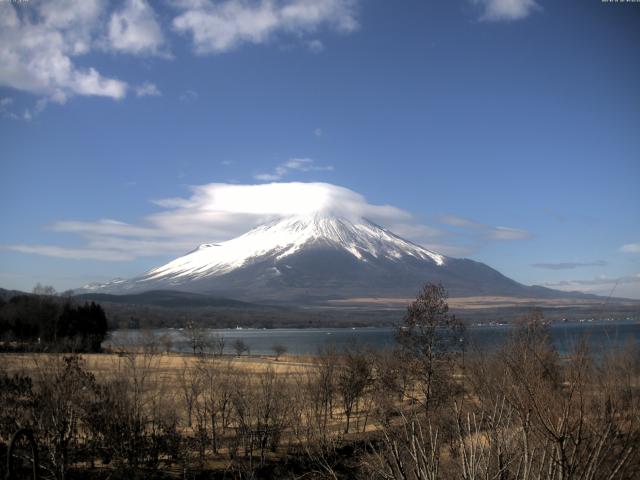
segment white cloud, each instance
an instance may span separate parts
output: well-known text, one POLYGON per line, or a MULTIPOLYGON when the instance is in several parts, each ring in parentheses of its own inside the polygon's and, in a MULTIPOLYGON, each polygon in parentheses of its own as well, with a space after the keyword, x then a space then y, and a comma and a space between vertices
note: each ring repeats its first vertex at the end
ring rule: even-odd
POLYGON ((127 0, 122 8, 111 15, 108 25, 108 47, 113 50, 133 54, 166 55, 162 50, 165 40, 155 12, 145 0, 127 0))
POLYGON ((440 217, 440 221, 445 224, 456 227, 465 228, 474 228, 483 227, 483 225, 473 221, 464 218, 451 215, 443 215, 440 217))
POLYGON ((150 96, 161 96, 161 92, 156 85, 150 82, 144 82, 144 83, 136 87, 135 88, 136 95, 139 97, 150 96))
POLYGON ((313 132, 314 136, 318 137, 322 137, 324 132, 323 131, 322 129, 318 127, 319 128, 315 128, 313 132))
POLYGON ((111 219, 102 219, 95 222, 67 221, 59 221, 50 226, 49 229, 55 231, 60 232, 93 235, 110 235, 125 236, 148 237, 157 235, 157 231, 150 227, 139 227, 123 222, 111 219))
POLYGON ((511 21, 525 18, 535 11, 541 8, 536 0, 470 0, 475 4, 480 6, 482 10, 480 19, 488 21, 511 21))
POLYGON ((176 31, 191 35, 196 53, 202 54, 226 52, 242 44, 263 44, 279 34, 289 34, 298 36, 313 32, 324 26, 343 32, 350 32, 356 29, 358 25, 355 14, 356 0, 262 0, 251 2, 240 0, 224 0, 215 2, 208 0, 193 0, 178 4, 184 11, 173 20, 173 26, 176 31))
MULTIPOLYGON (((14 251, 64 258, 91 259, 110 261, 120 261, 140 257, 181 254, 202 243, 219 242, 235 237, 264 222, 281 217, 322 211, 348 217, 364 217, 392 229, 402 230, 407 225, 414 223, 410 213, 392 206, 371 204, 361 195, 347 188, 325 183, 304 183, 293 182, 253 185, 239 185, 215 183, 191 187, 189 197, 170 198, 153 201, 162 210, 146 217, 137 225, 110 219, 87 222, 73 220, 57 222, 47 228, 56 232, 78 235, 85 242, 82 247, 67 247, 52 245, 7 245, 2 248, 14 251)), ((415 231, 425 236, 426 225, 421 231, 419 227, 415 231)))
POLYGON ((321 53, 325 48, 323 43, 319 40, 316 39, 311 41, 307 44, 309 51, 313 53, 321 53))
POLYGON ((16 120, 20 118, 11 108, 14 103, 14 99, 10 97, 2 97, 0 100, 0 116, 7 118, 10 118, 16 120))
POLYGON ((514 240, 524 240, 533 238, 532 234, 526 230, 502 226, 492 227, 487 227, 486 235, 489 239, 509 241, 514 240))
POLYGON ((383 220, 404 219, 412 218, 410 214, 400 209, 387 205, 375 205, 368 203, 362 195, 347 188, 325 183, 288 182, 251 185, 238 185, 217 183, 191 187, 192 195, 188 199, 172 198, 155 201, 157 205, 184 213, 200 213, 204 214, 215 213, 250 215, 260 217, 278 217, 319 212, 333 213, 346 216, 371 217, 383 220))
POLYGON ((478 233, 484 238, 490 240, 504 241, 525 240, 533 238, 531 233, 523 229, 501 226, 492 226, 464 218, 453 215, 444 215, 440 217, 440 221, 444 224, 464 229, 472 230, 478 233))
POLYGON ((38 115, 45 109, 48 102, 49 101, 45 98, 38 99, 33 108, 29 108, 25 109, 21 117, 14 114, 10 115, 13 118, 21 118, 26 121, 31 121, 34 117, 38 115))
POLYGON ((180 102, 185 103, 190 103, 195 102, 198 98, 198 93, 193 90, 188 89, 180 94, 179 97, 180 102))
MULTIPOLYGON (((118 100, 124 98, 130 90, 139 96, 155 94, 155 90, 141 86, 131 88, 127 81, 106 75, 86 60, 88 54, 95 50, 135 55, 154 55, 169 58, 166 40, 153 4, 147 0, 124 0, 116 4, 103 0, 30 0, 27 6, 19 6, 12 2, 0 0, 0 85, 35 94, 47 102, 64 103, 73 96, 100 96, 118 100), (85 55, 82 67, 77 59, 85 55)), ((195 50, 200 53, 223 52, 245 43, 260 44, 285 33, 297 39, 324 28, 348 33, 357 28, 355 0, 175 0, 170 2, 177 10, 173 23, 173 29, 192 37, 195 50)), ((5 104, 0 112, 6 117, 30 119, 41 111, 40 107, 26 109, 24 113, 10 112, 5 104)), ((318 39, 307 41, 308 49, 318 52, 324 47, 318 39)), ((181 100, 187 102, 195 100, 197 94, 191 90, 181 94, 181 100)))
POLYGON ((626 244, 621 247, 620 246, 620 251, 624 253, 640 253, 640 243, 629 243, 631 244, 626 244))
POLYGON ((28 108, 24 109, 22 113, 19 113, 13 108, 15 103, 12 97, 0 98, 0 116, 14 120, 24 120, 25 122, 29 122, 44 109, 47 103, 46 100, 42 99, 38 100, 32 109, 28 108))
POLYGON ((0 2, 0 85, 10 87, 44 96, 51 101, 63 103, 70 97, 76 95, 102 96, 120 100, 126 95, 127 84, 119 79, 105 77, 92 67, 82 68, 75 65, 72 58, 90 51, 92 43, 104 11, 105 2, 97 0, 89 0, 78 2, 67 0, 53 0, 46 2, 29 2, 30 15, 25 14, 19 15, 11 2, 0 2))
POLYGON ((272 173, 261 173, 254 176, 255 179, 263 181, 274 181, 282 179, 285 176, 295 171, 301 172, 318 171, 333 171, 333 166, 321 166, 315 165, 313 160, 309 158, 292 158, 276 167, 272 173))

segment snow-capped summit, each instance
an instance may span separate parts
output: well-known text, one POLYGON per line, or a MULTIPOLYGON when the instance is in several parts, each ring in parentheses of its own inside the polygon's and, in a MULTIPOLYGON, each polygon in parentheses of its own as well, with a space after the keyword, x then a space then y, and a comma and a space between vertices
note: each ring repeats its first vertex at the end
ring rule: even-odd
POLYGON ((330 247, 347 252, 357 260, 365 262, 372 259, 385 259, 398 262, 407 257, 433 262, 437 265, 444 265, 445 257, 409 242, 366 220, 352 221, 348 218, 317 214, 290 217, 259 226, 240 236, 231 240, 217 244, 204 244, 193 251, 147 273, 142 279, 149 281, 168 279, 179 282, 184 279, 201 279, 207 277, 220 276, 269 256, 275 261, 283 261, 288 257, 306 248, 321 247, 330 247))
POLYGON ((544 295, 548 293, 517 283, 484 264, 467 259, 459 259, 443 256, 404 239, 366 219, 318 213, 284 218, 259 226, 236 238, 220 243, 207 243, 172 261, 131 280, 111 282, 102 286, 92 285, 83 291, 110 293, 130 293, 154 290, 173 290, 220 295, 253 302, 270 300, 301 302, 357 297, 412 297, 424 282, 441 282, 454 296, 483 295, 544 295))

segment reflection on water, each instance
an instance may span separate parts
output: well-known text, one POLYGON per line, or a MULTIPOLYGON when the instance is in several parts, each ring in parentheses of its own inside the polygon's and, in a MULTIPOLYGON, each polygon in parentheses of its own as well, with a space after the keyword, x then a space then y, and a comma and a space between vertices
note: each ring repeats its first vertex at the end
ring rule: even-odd
MULTIPOLYGON (((236 329, 230 330, 208 329, 207 334, 223 336, 225 343, 225 353, 233 353, 232 343, 237 339, 241 339, 250 347, 251 354, 273 354, 272 347, 277 344, 285 346, 289 354, 314 354, 322 347, 332 344, 338 349, 342 349, 353 341, 375 348, 393 347, 395 330, 391 328, 364 327, 355 329, 347 328, 320 329, 316 328, 300 329, 236 329)), ((560 354, 567 353, 579 342, 584 340, 595 351, 620 348, 628 341, 640 342, 640 324, 632 321, 607 321, 587 323, 563 323, 553 324, 550 329, 552 341, 560 354)), ((474 326, 467 329, 470 348, 477 347, 484 350, 494 350, 504 343, 512 326, 474 326)), ((158 337, 164 335, 171 339, 172 351, 189 352, 190 348, 183 332, 179 329, 155 329, 151 332, 158 337)), ((144 336, 138 330, 117 330, 112 333, 109 343, 114 345, 123 344, 139 344, 144 336)))

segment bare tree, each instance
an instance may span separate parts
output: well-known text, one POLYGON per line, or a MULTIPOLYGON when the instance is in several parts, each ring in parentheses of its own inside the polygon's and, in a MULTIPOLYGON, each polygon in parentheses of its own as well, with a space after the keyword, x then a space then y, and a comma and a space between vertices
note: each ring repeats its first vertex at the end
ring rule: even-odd
POLYGON ((201 385, 205 411, 209 421, 211 444, 212 452, 218 453, 221 441, 229 424, 231 410, 232 388, 232 375, 238 374, 232 370, 230 362, 226 362, 222 363, 214 357, 201 358, 197 365, 198 373, 201 385))
POLYGON ((315 367, 314 371, 308 373, 307 381, 313 408, 312 417, 316 422, 316 427, 324 442, 328 430, 329 419, 333 417, 333 411, 334 403, 337 392, 337 377, 339 358, 334 346, 330 345, 319 350, 317 355, 314 359, 315 367))
POLYGON ((249 346, 241 339, 237 339, 233 342, 232 346, 235 351, 237 356, 241 356, 244 352, 249 352, 249 346))
POLYGON ((117 359, 113 367, 114 375, 113 380, 105 385, 104 394, 104 408, 103 435, 118 468, 129 473, 134 472, 147 458, 147 446, 149 427, 153 428, 153 413, 157 406, 156 402, 164 398, 160 390, 161 377, 157 375, 160 358, 155 348, 144 348, 141 353, 123 352, 117 359))
POLYGON ((97 388, 94 376, 87 372, 81 359, 77 356, 62 357, 54 357, 36 365, 38 376, 38 388, 35 399, 33 415, 41 438, 46 446, 48 464, 54 477, 59 480, 65 480, 73 460, 73 453, 78 450, 79 430, 84 409, 90 394, 97 388))
POLYGON ((404 356, 402 351, 395 349, 383 349, 372 354, 372 363, 375 374, 373 383, 374 391, 374 401, 376 406, 377 414, 382 423, 386 425, 392 416, 396 415, 399 411, 402 405, 401 404, 410 385, 412 373, 404 356))
POLYGON ((350 421, 355 409, 366 388, 371 383, 371 367, 369 359, 361 349, 356 346, 348 348, 344 356, 344 362, 338 373, 337 383, 338 391, 341 397, 343 409, 346 418, 345 433, 349 433, 350 421))
POLYGON ((164 334, 160 336, 159 340, 163 347, 165 353, 168 354, 171 352, 173 345, 173 340, 170 334, 164 334))
POLYGON ((374 478, 385 480, 436 480, 448 477, 442 475, 441 468, 442 441, 438 431, 429 424, 425 427, 413 416, 409 418, 402 415, 400 425, 393 428, 386 426, 382 428, 382 439, 380 447, 373 449, 372 459, 366 462, 366 464, 374 478))
POLYGON ((57 293, 54 287, 45 285, 40 284, 42 283, 37 283, 34 287, 32 291, 33 294, 41 296, 55 296, 57 293))
POLYGON ((179 373, 178 382, 184 406, 186 410, 187 426, 191 429, 193 422, 193 414, 194 406, 200 394, 202 388, 201 383, 201 379, 197 374, 196 370, 185 361, 182 368, 179 373))
POLYGON ((222 356, 224 353, 225 344, 225 340, 223 336, 217 333, 216 333, 207 340, 211 348, 212 352, 214 356, 222 356))
POLYGON ((278 361, 280 356, 284 355, 288 350, 287 347, 281 344, 276 344, 272 346, 272 352, 273 350, 275 356, 275 360, 278 361))
POLYGON ((257 449, 260 456, 260 465, 264 465, 266 452, 270 450, 275 451, 280 442, 282 434, 288 423, 289 416, 287 395, 281 394, 288 391, 286 382, 270 367, 267 371, 258 374, 257 384, 253 385, 249 382, 238 382, 233 400, 238 420, 239 433, 243 440, 245 452, 249 458, 250 464, 253 460, 253 452, 257 449))
POLYGON ((183 333, 194 355, 203 353, 205 349, 206 344, 205 340, 206 334, 203 328, 202 328, 191 320, 187 322, 183 333))
POLYGON ((453 386, 452 379, 453 358, 460 350, 461 340, 464 340, 464 326, 456 320, 455 316, 449 314, 446 290, 440 285, 427 283, 422 289, 414 302, 409 305, 402 325, 397 332, 396 338, 407 358, 414 365, 410 366, 419 379, 422 391, 421 398, 414 398, 423 403, 426 412, 430 411, 432 404, 443 405, 451 395, 453 386))
POLYGON ((477 400, 463 411, 462 404, 456 404, 457 427, 461 477, 467 479, 493 478, 526 480, 543 478, 549 480, 612 478, 630 478, 637 462, 640 434, 638 410, 640 396, 628 389, 629 365, 619 369, 605 357, 594 363, 585 345, 578 345, 564 361, 560 361, 549 340, 547 327, 539 312, 534 312, 515 329, 508 344, 499 352, 474 359, 468 371, 469 385, 477 400))

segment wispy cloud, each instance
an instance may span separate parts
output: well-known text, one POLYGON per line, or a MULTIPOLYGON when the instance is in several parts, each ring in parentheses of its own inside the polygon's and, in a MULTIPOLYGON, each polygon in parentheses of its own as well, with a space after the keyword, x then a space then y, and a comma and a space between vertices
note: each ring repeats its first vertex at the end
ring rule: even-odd
POLYGON ((602 276, 592 279, 571 280, 567 280, 545 283, 545 285, 557 287, 574 285, 589 286, 595 286, 604 284, 608 285, 618 283, 640 283, 640 273, 637 274, 614 278, 602 276))
POLYGON ((601 260, 589 262, 560 262, 556 263, 542 262, 532 264, 533 267, 537 268, 555 270, 564 270, 580 268, 584 267, 601 266, 606 266, 608 262, 601 260))
POLYGON ((484 21, 510 21, 519 20, 527 17, 532 13, 541 8, 536 0, 470 0, 472 4, 478 6, 481 10, 480 19, 484 21))
POLYGON ((161 96, 161 92, 156 85, 150 82, 146 82, 134 88, 138 97, 151 96, 161 96))
POLYGON ((101 259, 105 261, 124 261, 136 258, 132 253, 128 253, 122 250, 107 250, 93 249, 90 245, 80 248, 72 248, 48 245, 10 245, 7 249, 22 253, 39 255, 57 258, 80 260, 95 259, 101 259))
POLYGON ((183 10, 173 21, 173 27, 177 32, 190 35, 196 52, 202 54, 226 52, 243 44, 264 44, 276 36, 287 34, 296 37, 317 31, 320 27, 326 27, 343 32, 351 32, 359 26, 356 17, 356 0, 260 0, 252 3, 240 0, 224 0, 218 1, 200 0, 180 3, 176 5, 183 10))
POLYGON ((190 89, 187 89, 179 95, 179 101, 186 104, 195 102, 198 98, 199 94, 195 91, 190 89))
POLYGON ((12 106, 14 103, 14 99, 10 97, 2 97, 0 100, 0 116, 17 120, 21 117, 13 111, 12 106))
POLYGON ((631 275, 616 277, 599 276, 592 279, 564 280, 543 283, 546 287, 558 289, 566 291, 579 291, 601 295, 609 295, 621 297, 636 298, 640 298, 640 273, 636 273, 631 275))
POLYGON ((321 53, 325 48, 323 42, 319 40, 315 39, 309 42, 308 42, 307 46, 310 52, 315 53, 321 53))
POLYGON ((314 136, 320 138, 318 137, 322 137, 324 133, 322 129, 318 127, 313 130, 313 132, 314 136))
POLYGON ((266 173, 261 173, 254 175, 254 179, 262 181, 275 181, 280 180, 284 177, 293 172, 327 171, 332 171, 335 169, 331 166, 324 166, 316 165, 312 159, 308 158, 293 158, 275 167, 274 172, 266 173))
POLYGON ((624 253, 632 253, 632 254, 636 253, 640 253, 640 243, 629 243, 631 244, 626 244, 620 247, 620 251, 624 253))
POLYGON ((442 215, 439 220, 444 224, 459 228, 473 230, 482 237, 488 240, 506 241, 525 240, 533 238, 533 234, 524 229, 502 226, 492 226, 469 219, 452 215, 442 215))

